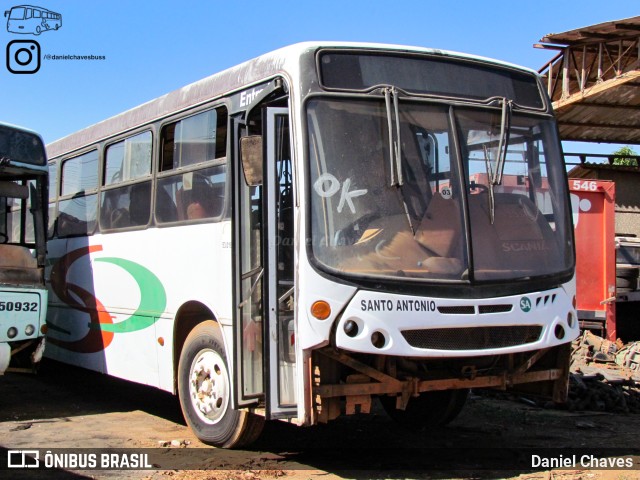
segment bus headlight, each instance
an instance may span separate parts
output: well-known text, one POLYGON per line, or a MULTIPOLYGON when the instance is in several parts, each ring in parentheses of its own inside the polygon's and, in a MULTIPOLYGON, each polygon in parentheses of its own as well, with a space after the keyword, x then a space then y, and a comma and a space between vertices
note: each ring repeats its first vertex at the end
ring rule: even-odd
POLYGON ((387 342, 387 340, 385 336, 382 332, 378 331, 375 331, 371 336, 371 341, 374 347, 378 348, 379 349, 383 348, 387 342))
POLYGON ((359 328, 357 323, 353 320, 347 320, 344 324, 344 328, 343 326, 344 331, 347 336, 352 338, 358 335, 359 331, 359 328))
POLYGON ((26 326, 25 331, 25 335, 30 336, 35 332, 35 327, 32 325, 30 324, 26 326))
POLYGON ((12 339, 16 337, 18 333, 18 331, 16 327, 10 327, 7 331, 7 337, 10 339, 12 339))

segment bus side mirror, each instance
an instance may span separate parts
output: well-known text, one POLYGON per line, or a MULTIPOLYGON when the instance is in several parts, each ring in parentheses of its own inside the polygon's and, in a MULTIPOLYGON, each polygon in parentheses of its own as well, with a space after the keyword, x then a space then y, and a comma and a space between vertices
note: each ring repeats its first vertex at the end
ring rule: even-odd
POLYGON ((248 186, 260 186, 263 182, 263 146, 262 137, 258 135, 254 135, 240 138, 241 159, 245 180, 248 186))

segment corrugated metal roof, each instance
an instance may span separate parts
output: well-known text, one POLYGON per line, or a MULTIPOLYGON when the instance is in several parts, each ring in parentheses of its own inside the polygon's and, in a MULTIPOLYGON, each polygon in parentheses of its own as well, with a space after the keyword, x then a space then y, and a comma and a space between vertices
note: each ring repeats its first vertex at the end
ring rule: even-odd
POLYGON ((546 35, 539 41, 543 43, 562 45, 574 45, 581 42, 586 43, 592 43, 594 39, 607 40, 624 38, 640 34, 640 16, 618 20, 605 22, 598 24, 579 28, 561 33, 552 33, 546 35))
POLYGON ((547 82, 548 89, 558 121, 561 138, 567 140, 630 144, 640 144, 640 16, 579 28, 567 32, 545 35, 535 47, 559 50, 559 54, 539 70, 547 82))

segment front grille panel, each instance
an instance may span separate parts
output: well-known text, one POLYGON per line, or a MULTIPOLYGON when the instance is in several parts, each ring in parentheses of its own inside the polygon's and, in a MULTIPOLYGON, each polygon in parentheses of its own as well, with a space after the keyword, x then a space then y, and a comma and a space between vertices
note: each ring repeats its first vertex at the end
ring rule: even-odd
POLYGON ((438 306, 437 309, 439 313, 443 314, 454 315, 471 314, 475 314, 475 307, 472 305, 462 305, 458 306, 438 306))
POLYGON ((404 338, 412 347, 419 348, 443 350, 478 350, 496 348, 502 348, 531 343, 538 340, 542 332, 542 326, 536 325, 526 326, 500 326, 456 328, 443 328, 401 331, 404 338))
POLYGON ((479 305, 479 313, 481 314, 500 313, 504 313, 512 311, 512 305, 508 304, 497 304, 495 305, 492 304, 488 305, 479 305))

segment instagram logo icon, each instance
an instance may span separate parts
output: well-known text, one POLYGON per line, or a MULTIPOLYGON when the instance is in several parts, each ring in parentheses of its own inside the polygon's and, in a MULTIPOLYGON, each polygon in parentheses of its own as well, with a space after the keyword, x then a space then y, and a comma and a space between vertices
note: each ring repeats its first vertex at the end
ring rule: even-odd
POLYGON ((27 40, 15 40, 7 43, 6 54, 6 62, 7 68, 11 73, 18 74, 35 74, 40 68, 40 46, 37 41, 27 40))

